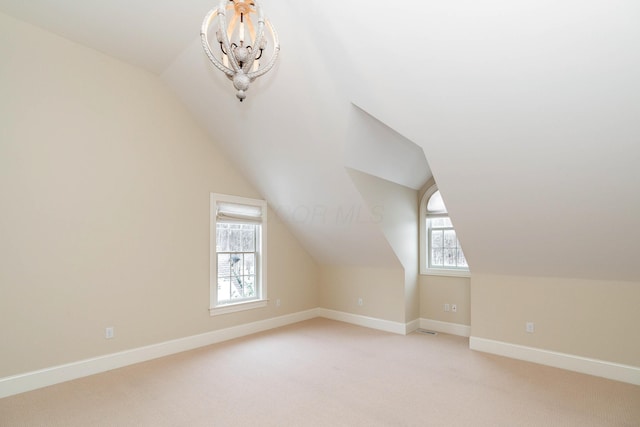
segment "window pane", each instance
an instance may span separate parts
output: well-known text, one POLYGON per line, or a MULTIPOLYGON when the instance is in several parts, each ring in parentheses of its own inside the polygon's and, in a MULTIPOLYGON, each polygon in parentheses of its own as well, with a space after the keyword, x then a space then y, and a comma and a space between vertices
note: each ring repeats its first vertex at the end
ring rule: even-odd
POLYGON ((442 248, 444 240, 443 235, 443 231, 433 230, 431 234, 431 247, 435 249, 436 248, 442 248))
POLYGON ((244 298, 253 297, 257 296, 256 295, 255 286, 255 276, 251 275, 247 276, 243 276, 243 286, 244 298))
POLYGON ((255 234, 256 225, 246 225, 242 232, 242 251, 247 252, 255 252, 255 234))
POLYGON ((227 225, 229 224, 222 224, 218 223, 216 226, 216 251, 221 252, 225 252, 229 250, 228 245, 229 235, 229 231, 227 225))
POLYGON ((217 283, 218 287, 217 293, 218 301, 227 301, 230 299, 231 291, 231 283, 229 277, 218 277, 217 283))
POLYGON ((256 295, 255 288, 255 276, 247 276, 237 275, 232 278, 232 282, 231 299, 243 299, 249 297, 253 297, 256 295))
POLYGON ((447 212, 440 191, 438 190, 432 195, 430 197, 427 203, 427 212, 447 212))
POLYGON ((458 248, 457 255, 458 255, 457 260, 457 266, 460 267, 468 267, 466 259, 461 249, 462 248, 458 248))
POLYGON ((217 223, 217 244, 216 250, 226 252, 254 252, 256 247, 256 235, 257 225, 249 224, 223 223, 217 223))
POLYGON ((234 252, 238 252, 242 251, 242 241, 241 224, 226 224, 229 228, 229 251, 234 252))
POLYGON ((251 253, 248 253, 244 255, 244 265, 243 274, 246 275, 255 275, 255 254, 251 253))
POLYGON ((231 299, 238 299, 244 297, 244 290, 245 286, 244 283, 243 276, 239 275, 234 272, 232 275, 231 280, 232 287, 231 288, 231 299))
POLYGON ((243 254, 234 253, 230 255, 231 273, 232 277, 237 277, 241 275, 242 274, 243 258, 243 254))
POLYGON ((446 217, 442 217, 438 218, 430 218, 429 221, 429 226, 432 228, 448 228, 452 227, 452 224, 450 218, 446 217))
POLYGON ((231 259, 229 254, 217 254, 217 273, 218 277, 224 277, 228 278, 230 276, 231 266, 231 259))
POLYGON ((453 230, 445 230, 444 233, 444 247, 447 248, 456 248, 457 244, 457 240, 455 231, 453 230))
POLYGON ((457 251, 455 247, 450 249, 445 247, 444 252, 444 266, 447 267, 455 267, 456 265, 457 255, 457 251))
POLYGON ((431 265, 434 266, 443 266, 443 250, 441 249, 432 249, 431 254, 431 265))

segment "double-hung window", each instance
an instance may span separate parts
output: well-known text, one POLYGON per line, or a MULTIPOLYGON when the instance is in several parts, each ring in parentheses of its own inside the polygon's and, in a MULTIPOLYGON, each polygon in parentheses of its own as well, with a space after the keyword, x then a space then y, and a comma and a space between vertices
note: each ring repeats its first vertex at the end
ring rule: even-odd
POLYGON ((451 220, 448 214, 441 195, 437 187, 431 187, 425 195, 421 204, 422 221, 421 228, 421 245, 422 249, 421 270, 422 274, 449 275, 461 275, 465 276, 469 274, 469 268, 451 220))
POLYGON ((221 314, 253 308, 267 306, 266 269, 266 220, 267 210, 266 201, 211 193, 211 250, 210 311, 212 315, 221 314))

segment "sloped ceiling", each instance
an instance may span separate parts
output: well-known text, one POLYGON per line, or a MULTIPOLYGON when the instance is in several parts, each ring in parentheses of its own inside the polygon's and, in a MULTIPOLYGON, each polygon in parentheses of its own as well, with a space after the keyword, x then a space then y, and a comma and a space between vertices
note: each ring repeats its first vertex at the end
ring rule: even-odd
POLYGON ((354 169, 416 190, 420 189, 432 175, 422 149, 364 111, 357 107, 350 109, 350 115, 346 138, 344 165, 354 169))
POLYGON ((434 174, 459 234, 473 273, 528 275, 640 281, 640 167, 640 3, 631 0, 589 1, 413 1, 393 3, 379 1, 347 0, 334 4, 323 1, 263 0, 263 7, 280 34, 282 49, 278 67, 251 86, 246 102, 238 103, 230 83, 209 65, 198 42, 201 20, 216 1, 138 0, 80 3, 69 0, 0 0, 0 10, 155 73, 165 80, 217 142, 221 144, 321 264, 399 265, 345 170, 348 166, 415 189, 434 174))

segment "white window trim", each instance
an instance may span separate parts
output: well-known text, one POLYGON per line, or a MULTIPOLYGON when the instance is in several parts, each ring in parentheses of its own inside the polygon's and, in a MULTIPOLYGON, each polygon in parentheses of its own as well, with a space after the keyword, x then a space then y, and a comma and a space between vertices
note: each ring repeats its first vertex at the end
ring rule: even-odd
POLYGON ((431 196, 438 190, 437 185, 433 185, 427 189, 420 202, 420 206, 419 210, 420 220, 419 228, 420 234, 420 274, 423 275, 442 276, 455 277, 471 277, 471 272, 467 269, 430 268, 428 265, 428 232, 426 223, 427 213, 426 208, 427 202, 431 196))
POLYGON ((252 309, 264 307, 268 306, 267 291, 267 204, 264 200, 247 198, 216 193, 210 193, 210 300, 209 311, 211 316, 220 315, 252 309), (216 244, 217 206, 219 202, 256 206, 261 208, 261 234, 259 243, 258 266, 256 274, 259 294, 258 298, 247 301, 241 301, 236 303, 224 304, 219 305, 217 301, 217 257, 216 244))

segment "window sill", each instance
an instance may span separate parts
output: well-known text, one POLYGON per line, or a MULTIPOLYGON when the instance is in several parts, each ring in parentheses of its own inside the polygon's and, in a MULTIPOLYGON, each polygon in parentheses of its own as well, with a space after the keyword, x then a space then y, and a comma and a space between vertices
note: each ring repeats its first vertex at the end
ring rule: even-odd
POLYGON ((221 315, 236 312, 248 310, 258 308, 266 307, 268 303, 268 300, 253 300, 252 301, 221 305, 209 309, 211 316, 221 315))
POLYGON ((422 275, 434 276, 457 277, 471 277, 471 272, 467 270, 458 270, 436 269, 427 269, 419 273, 422 275))

